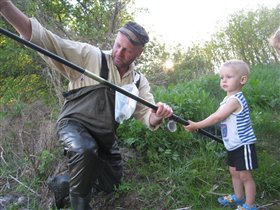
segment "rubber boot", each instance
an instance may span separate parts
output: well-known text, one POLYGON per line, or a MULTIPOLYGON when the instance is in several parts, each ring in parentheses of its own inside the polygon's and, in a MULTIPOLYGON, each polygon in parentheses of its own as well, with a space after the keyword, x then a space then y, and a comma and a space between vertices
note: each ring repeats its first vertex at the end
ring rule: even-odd
POLYGON ((83 197, 79 197, 70 195, 71 206, 73 210, 92 210, 92 208, 90 206, 90 200, 91 200, 89 196, 84 198, 83 197))
POLYGON ((69 188, 70 184, 69 183, 70 179, 68 175, 59 175, 61 176, 50 177, 47 181, 47 185, 49 188, 54 194, 56 207, 59 209, 69 207, 70 204, 69 199, 69 188))

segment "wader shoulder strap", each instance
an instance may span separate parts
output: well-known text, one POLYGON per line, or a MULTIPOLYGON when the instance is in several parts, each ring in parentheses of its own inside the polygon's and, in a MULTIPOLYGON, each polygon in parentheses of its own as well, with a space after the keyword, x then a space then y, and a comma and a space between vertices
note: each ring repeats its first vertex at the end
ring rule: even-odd
MULTIPOLYGON (((102 64, 100 74, 100 76, 104 79, 108 80, 108 77, 109 71, 106 58, 104 53, 101 50, 102 60, 102 64)), ((135 76, 137 76, 137 73, 139 77, 135 83, 136 87, 139 88, 141 76, 142 75, 138 72, 137 71, 135 76)))
POLYGON ((106 58, 104 53, 101 51, 102 59, 102 63, 101 67, 100 76, 104 79, 108 80, 108 77, 109 71, 106 58))
POLYGON ((141 76, 141 75, 138 71, 137 73, 136 71, 135 76, 137 80, 135 81, 134 82, 137 88, 139 89, 140 82, 141 76), (138 75, 139 78, 137 78, 138 75))

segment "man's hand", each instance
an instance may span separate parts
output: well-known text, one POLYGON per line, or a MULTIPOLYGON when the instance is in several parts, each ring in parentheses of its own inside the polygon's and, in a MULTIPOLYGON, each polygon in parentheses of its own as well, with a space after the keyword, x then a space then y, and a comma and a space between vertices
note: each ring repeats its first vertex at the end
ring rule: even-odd
POLYGON ((158 125, 162 122, 162 120, 171 116, 172 116, 173 112, 172 108, 166 104, 161 102, 159 102, 155 105, 159 108, 156 110, 152 110, 152 113, 150 117, 150 122, 151 126, 155 126, 154 127, 158 125))

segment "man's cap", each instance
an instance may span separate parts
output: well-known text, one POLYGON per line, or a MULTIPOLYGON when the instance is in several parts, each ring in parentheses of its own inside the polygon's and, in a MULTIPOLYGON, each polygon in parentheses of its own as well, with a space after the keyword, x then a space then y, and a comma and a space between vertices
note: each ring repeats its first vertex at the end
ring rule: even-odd
POLYGON ((149 43, 149 37, 146 31, 143 27, 138 24, 134 22, 128 22, 121 28, 118 31, 125 35, 132 43, 132 44, 137 45, 142 45, 144 46, 148 41, 149 43))

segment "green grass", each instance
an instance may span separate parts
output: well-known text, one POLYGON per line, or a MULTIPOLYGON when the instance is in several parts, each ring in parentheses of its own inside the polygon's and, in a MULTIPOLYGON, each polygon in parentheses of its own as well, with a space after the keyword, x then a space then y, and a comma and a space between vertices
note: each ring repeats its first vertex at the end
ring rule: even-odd
MULTIPOLYGON (((192 209, 221 209, 217 202, 217 198, 224 194, 232 193, 231 177, 230 177, 227 166, 225 163, 225 155, 222 147, 214 143, 210 144, 205 142, 198 147, 194 149, 196 153, 187 154, 181 157, 176 161, 172 160, 166 161, 151 162, 137 159, 133 159, 129 164, 130 171, 138 175, 130 179, 125 179, 122 186, 126 186, 129 182, 129 186, 123 196, 131 193, 135 194, 138 199, 142 201, 140 209, 174 209, 188 206, 192 206, 192 209)), ((257 192, 256 203, 260 205, 270 202, 279 198, 280 194, 280 177, 279 179, 280 166, 279 161, 275 160, 272 156, 265 151, 259 149, 258 157, 260 167, 256 170, 252 172, 257 186, 257 192)))
MULTIPOLYGON (((157 131, 152 132, 135 120, 129 120, 119 127, 118 134, 120 145, 130 151, 134 155, 126 154, 128 158, 124 163, 124 175, 122 183, 113 195, 103 198, 93 197, 93 202, 97 209, 116 209, 167 210, 185 207, 192 207, 192 210, 221 209, 217 202, 218 196, 232 192, 231 178, 225 161, 226 157, 226 151, 223 144, 218 143, 203 135, 187 133, 182 126, 177 124, 177 131, 172 133, 167 130, 163 123, 157 131)), ((45 183, 48 176, 59 173, 58 167, 64 160, 52 130, 47 131, 55 124, 55 116, 58 111, 52 104, 48 107, 42 103, 35 105, 29 104, 29 100, 20 100, 32 92, 17 92, 12 89, 2 96, 2 100, 11 103, 1 107, 0 117, 1 123, 1 147, 2 151, 0 173, 1 171, 1 195, 12 193, 22 195, 27 198, 26 209, 48 209, 48 205, 51 195, 48 190, 45 183), (21 182, 17 182, 11 175, 21 182)), ((259 163, 259 168, 252 172, 257 186, 257 193, 256 202, 260 205, 269 203, 280 198, 280 171, 279 142, 280 128, 279 77, 280 68, 273 66, 268 67, 258 66, 253 69, 249 82, 244 91, 250 106, 252 120, 257 139, 257 148, 259 163)), ((155 90, 155 97, 157 101, 163 101, 171 105, 174 109, 176 114, 185 119, 199 120, 207 116, 215 110, 224 96, 223 92, 219 90, 218 76, 214 75, 184 84, 173 85, 165 89, 159 88, 155 90)), ((42 93, 44 98, 48 98, 46 93, 42 93)), ((17 209, 16 205, 9 209, 17 209)))

